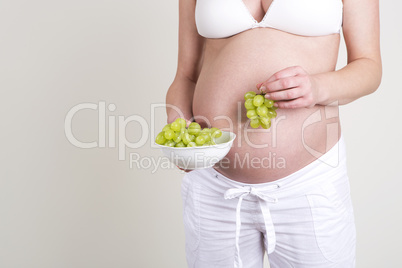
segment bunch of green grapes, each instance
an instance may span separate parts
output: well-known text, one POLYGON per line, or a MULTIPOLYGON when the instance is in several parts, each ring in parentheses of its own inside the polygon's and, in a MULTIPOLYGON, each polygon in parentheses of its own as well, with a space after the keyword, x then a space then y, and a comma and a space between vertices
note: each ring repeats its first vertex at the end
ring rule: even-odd
POLYGON ((222 136, 222 131, 217 128, 207 128, 201 129, 201 127, 198 123, 194 122, 190 123, 189 127, 186 129, 186 119, 179 118, 170 124, 167 124, 162 130, 156 137, 155 142, 160 145, 163 145, 171 147, 188 147, 203 146, 216 145, 214 139, 222 136))
POLYGON ((245 101, 244 105, 247 110, 247 116, 250 120, 251 118, 250 125, 253 128, 257 128, 260 126, 266 129, 270 128, 271 124, 271 119, 276 117, 277 115, 276 111, 276 107, 274 107, 274 101, 269 99, 265 99, 265 93, 255 94, 257 93, 253 91, 249 91, 244 95, 245 101))

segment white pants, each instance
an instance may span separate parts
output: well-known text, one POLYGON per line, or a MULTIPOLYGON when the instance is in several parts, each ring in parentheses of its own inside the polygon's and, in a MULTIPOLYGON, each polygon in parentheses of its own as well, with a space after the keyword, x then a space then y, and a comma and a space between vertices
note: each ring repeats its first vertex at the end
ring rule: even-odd
POLYGON ((212 168, 192 171, 184 176, 182 184, 183 214, 186 242, 186 252, 188 268, 227 268, 231 267, 256 268, 263 267, 264 252, 267 252, 271 268, 284 268, 291 267, 302 268, 325 267, 350 268, 355 267, 355 243, 356 237, 354 219, 348 178, 346 168, 346 158, 343 138, 333 148, 317 160, 296 172, 273 182, 254 184, 248 184, 234 181, 222 175, 212 168))

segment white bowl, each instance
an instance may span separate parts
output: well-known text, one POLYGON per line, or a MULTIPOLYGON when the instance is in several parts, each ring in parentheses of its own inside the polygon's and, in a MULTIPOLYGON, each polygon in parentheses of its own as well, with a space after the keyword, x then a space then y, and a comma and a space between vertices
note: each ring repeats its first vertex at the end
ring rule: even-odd
POLYGON ((222 136, 215 139, 216 145, 205 146, 191 147, 171 147, 155 144, 161 148, 164 155, 168 157, 172 163, 179 167, 183 169, 190 170, 208 168, 213 166, 227 155, 237 135, 231 132, 222 131, 222 136))

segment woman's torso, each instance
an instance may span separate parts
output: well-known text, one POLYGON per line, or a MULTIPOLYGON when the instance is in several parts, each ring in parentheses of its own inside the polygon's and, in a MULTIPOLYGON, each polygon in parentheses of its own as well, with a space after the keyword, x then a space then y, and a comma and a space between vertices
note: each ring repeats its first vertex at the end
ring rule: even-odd
MULTIPOLYGON (((203 65, 195 90, 193 102, 193 113, 199 123, 203 123, 202 116, 215 127, 232 130, 237 134, 237 138, 225 160, 215 166, 217 170, 233 180, 251 183, 257 183, 275 180, 290 174, 309 164, 331 148, 338 140, 340 130, 337 106, 326 107, 317 105, 313 108, 289 109, 278 109, 276 119, 272 121, 272 126, 269 130, 246 128, 247 119, 243 96, 245 92, 256 89, 256 84, 265 81, 274 73, 289 66, 301 66, 310 74, 334 71, 336 64, 339 45, 339 33, 316 37, 295 35, 271 28, 254 28, 227 38, 215 39, 207 39, 204 52, 203 65)), ((260 21, 268 8, 269 4, 258 5, 251 1, 246 0, 250 13, 256 20, 260 21)))

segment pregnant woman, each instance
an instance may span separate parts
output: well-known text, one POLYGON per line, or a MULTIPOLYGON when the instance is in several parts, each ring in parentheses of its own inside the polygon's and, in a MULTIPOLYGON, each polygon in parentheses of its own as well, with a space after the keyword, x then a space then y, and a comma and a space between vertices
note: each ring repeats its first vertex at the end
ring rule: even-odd
POLYGON ((267 252, 271 268, 308 267, 355 267, 355 227, 346 166, 345 150, 338 115, 338 106, 346 104, 375 91, 380 84, 382 71, 379 43, 379 5, 377 0, 179 0, 179 50, 177 74, 166 96, 168 123, 183 115, 188 121, 194 120, 203 125, 236 132, 237 137, 229 154, 213 168, 191 171, 184 176, 182 186, 187 263, 189 267, 253 267, 263 267, 264 252, 267 252), (265 97, 275 101, 277 115, 269 129, 251 129, 244 105, 244 93, 251 91, 266 93, 265 97), (347 48, 348 64, 340 70, 335 70, 342 28, 347 48))

